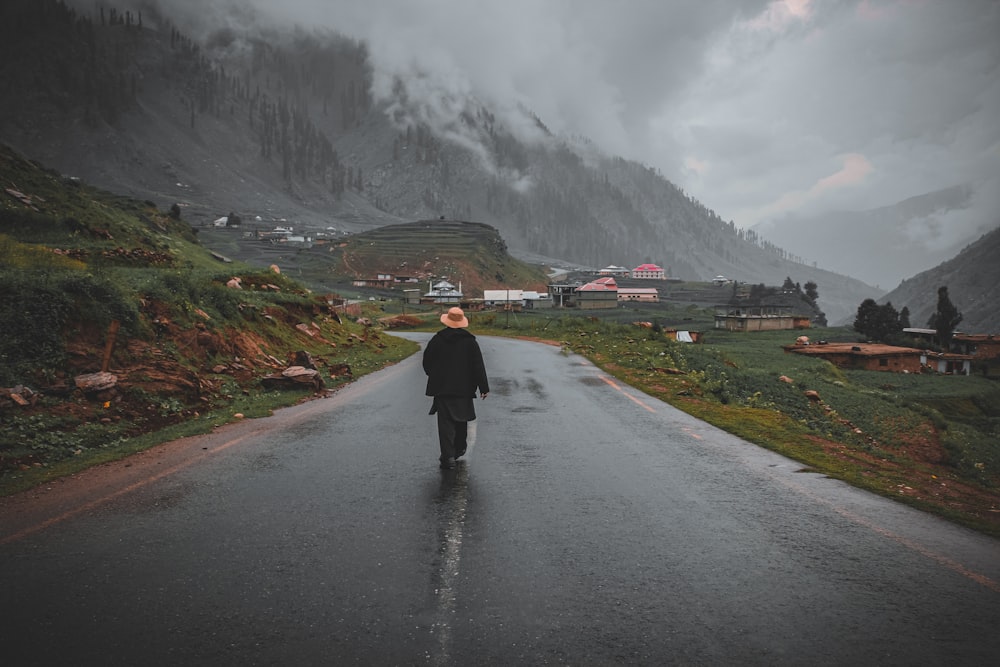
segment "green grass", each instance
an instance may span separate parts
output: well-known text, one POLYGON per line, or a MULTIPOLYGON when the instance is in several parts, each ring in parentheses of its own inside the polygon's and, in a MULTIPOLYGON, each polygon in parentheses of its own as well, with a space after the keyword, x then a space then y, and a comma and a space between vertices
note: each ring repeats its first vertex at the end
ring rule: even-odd
MULTIPOLYGON (((41 463, 21 469, 8 470, 0 475, 0 496, 13 494, 102 463, 120 460, 165 442, 211 432, 215 428, 238 419, 268 417, 276 410, 316 397, 310 389, 290 389, 267 391, 259 387, 245 388, 230 382, 213 406, 203 412, 189 410, 169 397, 149 397, 147 403, 162 412, 161 418, 177 417, 173 422, 155 430, 132 435, 125 434, 130 429, 141 428, 141 424, 125 422, 110 426, 105 424, 72 424, 63 419, 42 415, 23 418, 11 417, 0 424, 0 439, 16 438, 21 443, 19 448, 38 455, 41 463)), ((352 369, 352 378, 327 378, 326 389, 331 390, 406 358, 419 349, 416 343, 395 337, 384 337, 380 347, 358 345, 337 356, 336 363, 347 363, 352 369)), ((16 456, 24 451, 7 450, 6 456, 16 456)))
MULTIPOLYGON (((155 208, 154 204, 120 197, 68 180, 0 146, 0 180, 15 185, 19 194, 0 193, 0 320, 5 326, 0 342, 0 387, 42 389, 34 406, 9 405, 0 409, 0 493, 8 493, 108 460, 117 459, 162 441, 206 431, 240 413, 248 417, 265 416, 275 408, 304 399, 302 391, 263 392, 261 380, 300 351, 310 352, 320 372, 345 366, 358 378, 413 353, 413 344, 350 321, 339 322, 324 298, 288 276, 239 262, 223 264, 198 242, 196 231, 185 222, 155 208), (123 372, 125 381, 111 394, 100 398, 73 391, 75 377, 99 370, 112 323, 119 324, 108 370, 123 372), (242 278, 242 290, 225 286, 234 275, 242 278)), ((347 381, 345 375, 326 372, 325 385, 333 389, 347 381)))

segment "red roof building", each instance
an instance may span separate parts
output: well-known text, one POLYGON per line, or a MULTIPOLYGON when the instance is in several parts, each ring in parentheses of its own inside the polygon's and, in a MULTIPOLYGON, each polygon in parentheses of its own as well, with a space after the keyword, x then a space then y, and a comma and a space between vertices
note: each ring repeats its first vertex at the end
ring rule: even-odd
POLYGON ((952 348, 981 360, 995 359, 1000 358, 1000 336, 992 334, 973 334, 955 333, 952 338, 952 348))
POLYGON ((604 277, 583 285, 576 289, 576 297, 577 305, 581 308, 613 308, 617 306, 618 296, 618 287, 614 277, 604 277))
POLYGON ((664 269, 654 264, 647 264, 649 263, 638 266, 632 270, 632 279, 647 279, 664 280, 666 276, 665 275, 664 269))

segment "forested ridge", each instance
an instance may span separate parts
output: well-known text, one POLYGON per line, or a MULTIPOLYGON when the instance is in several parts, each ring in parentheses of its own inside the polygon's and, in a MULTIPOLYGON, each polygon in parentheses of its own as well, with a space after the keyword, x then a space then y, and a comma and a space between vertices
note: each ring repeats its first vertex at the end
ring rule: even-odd
POLYGON ((754 233, 737 227, 645 165, 602 153, 585 139, 555 136, 534 116, 540 141, 524 142, 483 105, 468 100, 451 127, 465 142, 450 141, 424 118, 401 84, 393 103, 372 100, 370 64, 365 44, 336 33, 220 27, 197 39, 186 34, 176 18, 144 6, 77 10, 60 0, 9 0, 0 11, 1 90, 23 102, 0 109, 0 137, 34 158, 109 188, 117 186, 168 207, 177 196, 193 215, 201 208, 206 216, 232 210, 249 215, 266 206, 288 205, 285 214, 356 231, 384 224, 442 217, 478 221, 496 226, 513 250, 588 266, 659 264, 673 277, 701 281, 721 274, 749 283, 779 284, 785 277, 818 283, 827 313, 845 316, 865 297, 879 296, 863 283, 806 265, 754 233))

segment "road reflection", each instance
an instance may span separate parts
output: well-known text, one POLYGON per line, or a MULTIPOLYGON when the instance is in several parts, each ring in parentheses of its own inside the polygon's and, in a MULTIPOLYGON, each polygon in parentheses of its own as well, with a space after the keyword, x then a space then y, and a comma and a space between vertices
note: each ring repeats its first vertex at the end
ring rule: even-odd
POLYGON ((439 487, 433 498, 433 506, 437 527, 437 558, 431 573, 435 602, 435 615, 431 630, 436 639, 436 654, 432 656, 431 664, 451 665, 452 626, 457 598, 457 586, 461 568, 462 549, 470 486, 470 477, 467 462, 461 459, 454 470, 441 470, 439 487))

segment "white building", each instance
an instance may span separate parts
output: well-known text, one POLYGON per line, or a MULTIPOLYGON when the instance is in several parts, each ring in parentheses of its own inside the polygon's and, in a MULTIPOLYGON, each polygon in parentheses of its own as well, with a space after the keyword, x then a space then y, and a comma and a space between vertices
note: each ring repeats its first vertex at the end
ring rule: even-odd
POLYGON ((630 271, 623 267, 612 265, 611 265, 599 270, 598 274, 602 276, 607 276, 619 278, 626 278, 630 277, 630 271))
POLYGON ((550 308, 552 305, 552 301, 548 292, 541 293, 536 291, 526 291, 523 292, 523 306, 525 309, 546 308, 550 308))
POLYGON ((523 305, 524 295, 523 290, 517 289, 498 289, 494 290, 484 290, 483 302, 485 306, 489 307, 502 306, 513 304, 520 306, 523 305))
POLYGON ((432 285, 429 292, 424 294, 424 298, 432 299, 436 303, 457 303, 461 302, 463 295, 460 284, 457 290, 454 285, 446 281, 441 281, 432 285))

